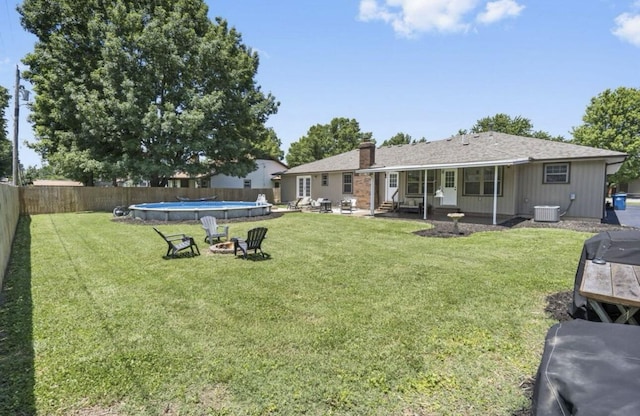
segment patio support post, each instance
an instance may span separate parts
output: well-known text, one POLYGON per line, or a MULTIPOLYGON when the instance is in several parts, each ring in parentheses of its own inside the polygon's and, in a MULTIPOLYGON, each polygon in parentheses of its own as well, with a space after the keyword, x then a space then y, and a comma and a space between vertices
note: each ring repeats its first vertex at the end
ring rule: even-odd
POLYGON ((372 172, 370 177, 370 215, 373 216, 375 215, 375 205, 374 207, 375 201, 375 192, 374 194, 375 188, 375 173, 372 172))
POLYGON ((497 208, 498 186, 498 177, 499 167, 496 165, 494 168, 494 187, 493 208, 493 225, 497 224, 497 208))
POLYGON ((424 188, 423 207, 423 219, 426 220, 427 218, 427 185, 428 171, 429 170, 425 169, 424 184, 424 188))

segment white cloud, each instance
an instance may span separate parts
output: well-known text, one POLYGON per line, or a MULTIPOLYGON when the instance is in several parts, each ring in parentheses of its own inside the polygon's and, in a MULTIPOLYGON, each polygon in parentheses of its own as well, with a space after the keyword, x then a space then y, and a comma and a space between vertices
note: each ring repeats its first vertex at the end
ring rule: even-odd
POLYGON ((518 4, 516 0, 498 0, 487 2, 479 0, 360 0, 359 19, 366 21, 380 20, 392 26, 396 33, 402 36, 411 37, 422 32, 456 33, 468 31, 471 27, 470 17, 481 3, 485 5, 484 11, 477 16, 479 21, 486 24, 493 23, 504 18, 516 16, 525 8, 518 4))
POLYGON ((399 35, 410 37, 419 32, 463 32, 469 30, 469 25, 464 20, 465 15, 474 9, 479 0, 381 0, 361 0, 359 18, 364 21, 381 20, 391 25, 399 35))
POLYGON ((632 44, 640 47, 640 14, 624 13, 615 18, 615 27, 612 31, 613 34, 619 38, 632 44))
POLYGON ((479 14, 477 18, 477 21, 484 24, 490 24, 509 17, 517 17, 526 6, 519 5, 515 0, 495 0, 497 1, 488 2, 486 5, 485 11, 479 14))

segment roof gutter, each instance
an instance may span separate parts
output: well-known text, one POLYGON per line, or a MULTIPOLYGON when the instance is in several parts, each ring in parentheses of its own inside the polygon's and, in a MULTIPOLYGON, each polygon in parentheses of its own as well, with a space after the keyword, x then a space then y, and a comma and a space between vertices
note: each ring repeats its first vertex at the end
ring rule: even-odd
POLYGON ((369 173, 395 171, 406 171, 429 170, 436 169, 459 168, 485 167, 490 166, 508 166, 527 163, 531 162, 529 158, 520 158, 516 159, 499 160, 489 161, 481 161, 461 163, 444 163, 436 164, 414 165, 399 165, 391 166, 371 167, 369 168, 356 170, 356 173, 369 173))
POLYGON ((605 163, 606 169, 606 174, 609 175, 617 173, 621 166, 626 160, 626 156, 620 160, 620 159, 609 162, 608 161, 605 163))

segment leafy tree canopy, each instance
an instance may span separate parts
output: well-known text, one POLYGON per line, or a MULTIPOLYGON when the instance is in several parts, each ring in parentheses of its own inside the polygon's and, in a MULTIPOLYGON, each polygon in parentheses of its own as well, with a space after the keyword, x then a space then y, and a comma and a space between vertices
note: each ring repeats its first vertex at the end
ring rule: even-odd
POLYGON ((273 96, 264 94, 254 80, 258 66, 258 55, 241 43, 241 35, 221 18, 212 23, 207 16, 207 7, 202 0, 116 0, 106 3, 98 0, 74 1, 25 0, 19 8, 23 27, 37 37, 35 48, 23 61, 30 67, 23 76, 32 83, 37 94, 31 115, 37 140, 33 147, 42 157, 70 178, 92 184, 94 178, 147 177, 154 186, 162 183, 162 178, 180 171, 192 174, 206 173, 213 168, 219 173, 242 176, 255 169, 255 156, 277 153, 273 148, 277 143, 263 126, 269 115, 276 113, 278 105, 273 96), (214 166, 198 162, 209 159, 214 166))
MULTIPOLYGON (((552 136, 548 133, 543 131, 533 131, 533 125, 529 119, 520 116, 512 117, 503 113, 499 113, 491 117, 486 117, 477 121, 475 125, 471 128, 470 133, 477 133, 493 131, 502 133, 527 137, 531 137, 555 141, 565 141, 565 138, 561 136, 552 136)), ((468 130, 459 130, 457 134, 467 134, 468 130)))
POLYGON ((575 143, 605 149, 624 152, 630 155, 612 179, 615 182, 627 182, 640 177, 640 90, 632 88, 621 87, 613 90, 608 89, 592 99, 587 107, 583 119, 583 125, 573 128, 572 132, 575 143))
POLYGON ((304 136, 297 142, 292 143, 286 158, 288 166, 293 167, 349 151, 357 148, 363 139, 371 139, 372 133, 364 133, 360 131, 359 123, 355 119, 341 118, 334 118, 329 124, 323 125, 318 124, 311 127, 306 136, 304 136))
POLYGON ((426 142, 427 141, 425 137, 423 137, 419 140, 412 139, 411 135, 400 132, 395 135, 389 139, 384 141, 380 146, 389 146, 407 144, 422 142, 426 142))
POLYGON ((263 159, 282 160, 284 156, 284 152, 281 148, 282 143, 275 132, 272 128, 266 128, 260 136, 260 141, 256 143, 256 157, 263 159))
POLYGON ((8 90, 0 85, 0 177, 10 176, 12 173, 13 148, 11 140, 9 138, 7 129, 6 110, 8 108, 10 96, 8 90))

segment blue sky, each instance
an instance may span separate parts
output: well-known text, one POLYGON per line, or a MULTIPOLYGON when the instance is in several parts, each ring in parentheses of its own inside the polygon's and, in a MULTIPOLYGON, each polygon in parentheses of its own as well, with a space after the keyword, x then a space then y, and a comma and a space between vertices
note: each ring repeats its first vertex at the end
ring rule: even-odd
MULTIPOLYGON (((281 104, 278 113, 270 118, 267 124, 274 128, 286 152, 291 143, 299 140, 314 124, 326 124, 336 117, 356 118, 363 132, 371 132, 379 144, 399 132, 430 140, 444 139, 462 129, 469 129, 479 119, 501 113, 530 119, 535 129, 570 138, 572 127, 578 126, 591 99, 605 90, 620 87, 640 88, 640 1, 604 0, 279 0, 207 0, 210 18, 223 17, 242 34, 243 43, 260 53, 260 64, 257 80, 263 91, 272 93, 281 104)), ((34 38, 21 29, 13 0, 0 0, 0 83, 14 93, 16 63, 33 47, 34 38)), ((33 134, 26 120, 29 108, 21 106, 20 141, 33 140, 33 134)), ((19 157, 25 166, 40 165, 40 158, 21 144, 19 157)), ((10 134, 13 127, 13 107, 12 103, 7 113, 10 134)))

